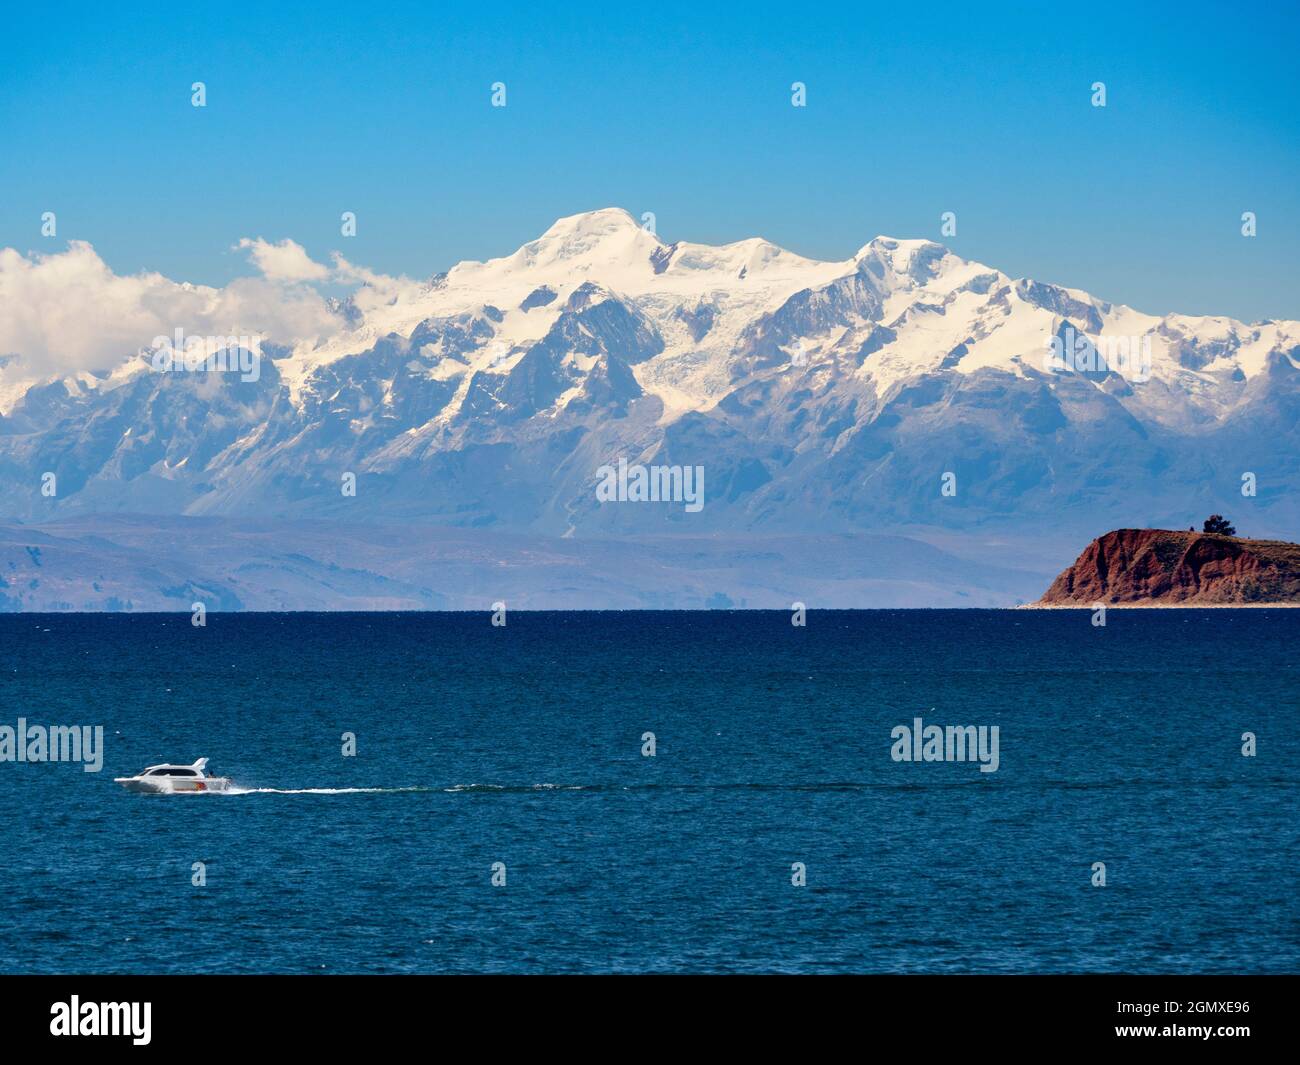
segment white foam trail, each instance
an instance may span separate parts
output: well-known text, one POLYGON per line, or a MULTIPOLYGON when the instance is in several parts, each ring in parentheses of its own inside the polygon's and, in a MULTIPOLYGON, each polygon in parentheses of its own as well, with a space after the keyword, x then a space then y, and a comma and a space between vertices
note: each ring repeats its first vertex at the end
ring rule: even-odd
POLYGON ((391 793, 433 790, 428 788, 418 786, 396 787, 369 787, 285 789, 275 788, 246 788, 235 786, 222 793, 230 795, 265 794, 306 794, 335 795, 373 793, 391 793))
POLYGON ((212 794, 238 795, 261 794, 304 794, 327 795, 368 794, 441 791, 446 793, 477 792, 518 792, 536 790, 588 790, 589 785, 575 785, 543 783, 530 785, 465 784, 442 787, 417 786, 383 787, 308 788, 295 789, 260 787, 243 787, 234 785, 224 792, 212 794))
POLYGON ((588 790, 589 785, 573 785, 546 783, 529 785, 466 784, 449 786, 440 789, 448 793, 491 791, 506 791, 517 792, 535 790, 588 790))

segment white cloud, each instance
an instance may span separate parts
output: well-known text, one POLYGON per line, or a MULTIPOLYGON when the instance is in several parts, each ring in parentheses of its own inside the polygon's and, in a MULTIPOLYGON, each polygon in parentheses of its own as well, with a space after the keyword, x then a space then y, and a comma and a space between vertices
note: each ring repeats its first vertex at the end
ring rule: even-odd
POLYGON ((178 329, 186 336, 256 336, 308 356, 347 353, 373 342, 370 326, 384 331, 409 325, 405 308, 419 303, 428 286, 408 278, 388 276, 351 263, 335 252, 330 266, 315 263, 296 242, 246 238, 238 242, 260 273, 215 287, 175 281, 153 271, 119 276, 87 242, 72 241, 64 252, 26 255, 12 248, 0 248, 0 413, 9 411, 33 384, 50 378, 116 369, 161 336, 174 337, 178 329), (361 316, 360 323, 334 311, 320 289, 350 290, 352 303, 361 316), (354 327, 365 335, 354 339, 354 327))
POLYGON ((160 335, 172 335, 178 327, 188 334, 257 334, 275 342, 288 344, 333 336, 347 325, 329 309, 322 295, 309 285, 293 282, 290 275, 328 277, 329 269, 311 262, 299 246, 288 241, 276 245, 247 241, 265 276, 236 279, 222 288, 175 282, 155 272, 116 275, 87 242, 73 241, 64 252, 27 256, 12 248, 0 248, 0 355, 17 353, 22 361, 2 372, 30 377, 113 367, 160 335))
POLYGON ((271 281, 292 283, 324 280, 330 276, 329 268, 312 260, 301 245, 287 238, 277 243, 271 243, 261 238, 245 238, 239 240, 238 249, 249 249, 249 257, 265 278, 271 281))
POLYGON ((338 283, 359 285, 352 297, 354 304, 364 316, 376 309, 418 300, 424 287, 421 283, 403 276, 396 277, 385 275, 351 263, 336 251, 332 256, 334 265, 332 276, 338 283))

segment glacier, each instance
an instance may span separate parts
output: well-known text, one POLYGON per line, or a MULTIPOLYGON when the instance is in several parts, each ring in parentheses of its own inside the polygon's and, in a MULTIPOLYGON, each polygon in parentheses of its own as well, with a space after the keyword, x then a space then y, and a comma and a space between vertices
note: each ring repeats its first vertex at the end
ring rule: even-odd
POLYGON ((0 609, 186 609, 195 595, 230 609, 476 609, 500 598, 520 607, 892 606, 1010 605, 1031 598, 1094 536, 1112 527, 1186 527, 1212 512, 1229 514, 1245 536, 1296 538, 1296 452, 1300 389, 1300 323, 1145 313, 1054 284, 1009 276, 930 241, 876 237, 845 262, 812 261, 757 238, 717 247, 662 239, 614 207, 563 218, 508 257, 459 265, 390 299, 361 290, 329 304, 340 325, 330 338, 261 346, 259 375, 155 373, 146 348, 103 370, 26 380, 22 351, 0 362, 0 609), (618 465, 705 470, 708 489, 701 508, 598 498, 600 470, 618 465), (1149 365, 1053 362, 1047 357, 1078 338, 1150 352, 1149 365))

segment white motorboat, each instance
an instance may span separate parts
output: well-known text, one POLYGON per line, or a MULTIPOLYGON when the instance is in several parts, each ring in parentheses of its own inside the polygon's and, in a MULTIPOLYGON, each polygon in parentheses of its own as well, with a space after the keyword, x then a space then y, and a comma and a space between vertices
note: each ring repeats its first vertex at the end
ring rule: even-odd
POLYGON ((230 778, 208 776, 206 772, 207 758, 201 758, 187 766, 165 764, 148 767, 134 777, 114 778, 115 782, 134 792, 157 794, 173 794, 228 791, 231 786, 230 778))

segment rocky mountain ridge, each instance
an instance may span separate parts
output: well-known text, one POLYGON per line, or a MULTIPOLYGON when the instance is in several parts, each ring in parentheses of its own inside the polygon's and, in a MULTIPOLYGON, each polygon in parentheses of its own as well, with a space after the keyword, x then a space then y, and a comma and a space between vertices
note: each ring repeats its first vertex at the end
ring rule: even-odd
POLYGON ((1148 605, 1217 606, 1226 605, 1300 604, 1300 543, 1249 539, 1219 534, 1149 529, 1117 529, 1093 541, 1072 565, 1059 575, 1036 606, 1148 605))

